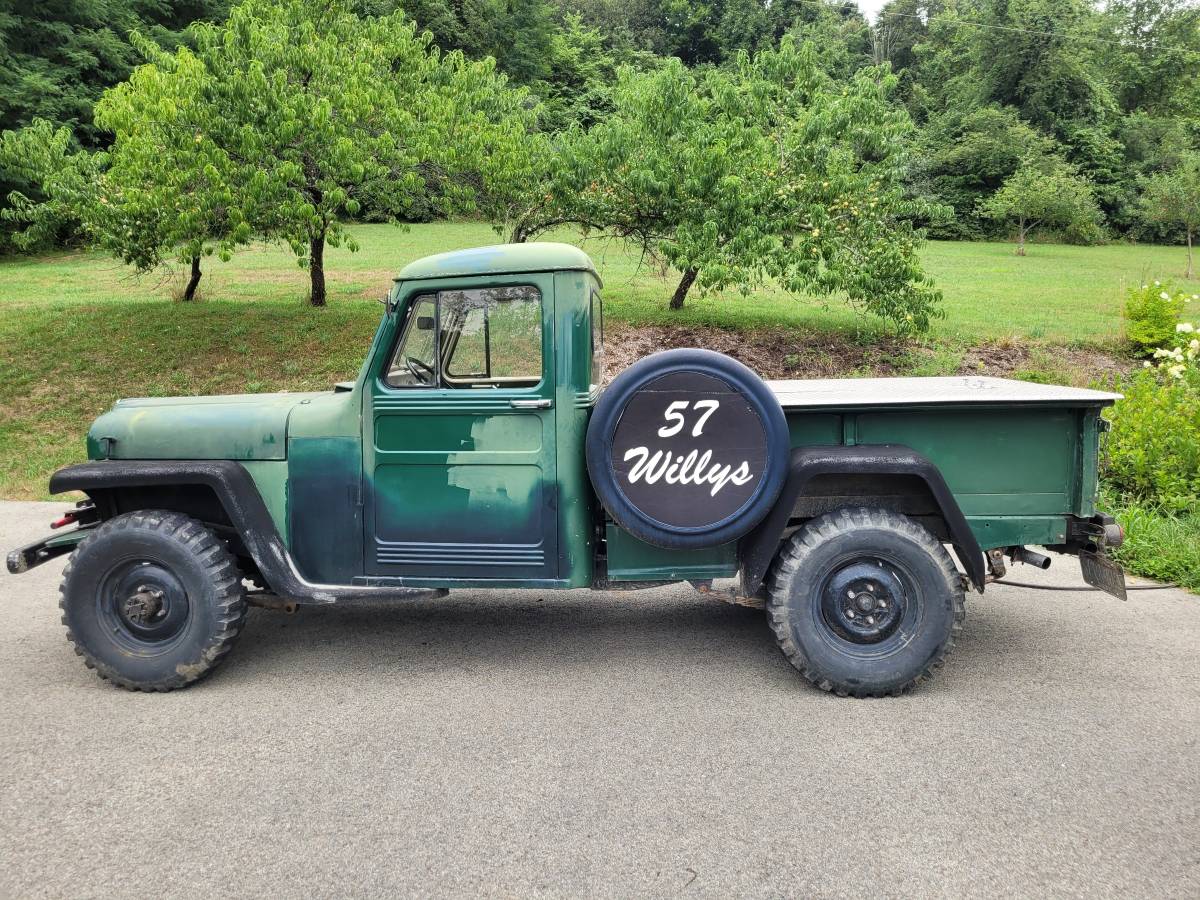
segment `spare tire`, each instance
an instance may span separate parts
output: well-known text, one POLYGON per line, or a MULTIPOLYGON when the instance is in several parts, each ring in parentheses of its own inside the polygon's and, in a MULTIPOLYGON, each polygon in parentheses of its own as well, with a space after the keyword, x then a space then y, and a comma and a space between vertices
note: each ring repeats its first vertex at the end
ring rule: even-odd
POLYGON ((740 538, 763 519, 780 494, 787 472, 790 444, 785 416, 775 394, 752 370, 724 354, 698 349, 668 350, 645 357, 618 375, 601 395, 589 424, 586 441, 587 469, 596 494, 611 518, 634 536, 661 547, 689 549, 720 545, 740 538))

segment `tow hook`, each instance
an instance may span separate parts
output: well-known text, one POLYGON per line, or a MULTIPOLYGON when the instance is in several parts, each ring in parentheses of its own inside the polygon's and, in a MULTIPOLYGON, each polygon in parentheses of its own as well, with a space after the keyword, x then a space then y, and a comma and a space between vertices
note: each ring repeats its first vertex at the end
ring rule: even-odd
POLYGON ((1104 545, 1113 548, 1119 547, 1124 543, 1126 535, 1123 526, 1117 522, 1109 515, 1103 514, 1095 518, 1099 520, 1097 523, 1102 529, 1104 545))
POLYGON ((65 513, 58 519, 50 523, 49 527, 54 531, 71 524, 86 524, 96 521, 98 517, 94 503, 89 500, 84 500, 77 503, 76 508, 65 513))

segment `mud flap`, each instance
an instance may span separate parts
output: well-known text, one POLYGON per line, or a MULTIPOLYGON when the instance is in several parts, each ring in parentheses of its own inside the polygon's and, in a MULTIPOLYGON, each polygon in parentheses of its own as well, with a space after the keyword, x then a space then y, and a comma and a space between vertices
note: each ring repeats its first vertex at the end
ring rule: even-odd
POLYGON ((1121 566, 1105 554, 1081 549, 1078 554, 1080 560, 1083 578, 1090 585, 1121 600, 1128 600, 1123 570, 1121 566))

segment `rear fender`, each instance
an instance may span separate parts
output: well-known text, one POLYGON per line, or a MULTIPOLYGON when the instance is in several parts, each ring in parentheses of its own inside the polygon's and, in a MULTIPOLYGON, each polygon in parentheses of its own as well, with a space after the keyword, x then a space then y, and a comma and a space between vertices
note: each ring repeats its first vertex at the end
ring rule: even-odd
MULTIPOLYGON (((738 551, 742 570, 743 592, 750 596, 758 591, 774 558, 797 503, 813 478, 826 475, 865 475, 910 476, 920 479, 928 489, 946 526, 950 542, 972 585, 982 593, 985 581, 985 563, 981 548, 939 470, 931 461, 910 448, 898 445, 859 445, 799 448, 792 451, 789 471, 782 493, 767 517, 740 541, 738 551)), ((864 498, 864 505, 869 505, 869 499, 864 498)))

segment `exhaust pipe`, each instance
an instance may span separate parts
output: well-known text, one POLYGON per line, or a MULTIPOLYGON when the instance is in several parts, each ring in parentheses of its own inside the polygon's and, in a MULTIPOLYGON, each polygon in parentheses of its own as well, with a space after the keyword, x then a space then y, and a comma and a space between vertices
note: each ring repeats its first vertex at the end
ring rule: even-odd
POLYGON ((1008 554, 1013 561, 1023 563, 1044 570, 1048 569, 1051 565, 1052 559, 1045 555, 1029 550, 1022 546, 1015 546, 1008 549, 1008 554))

